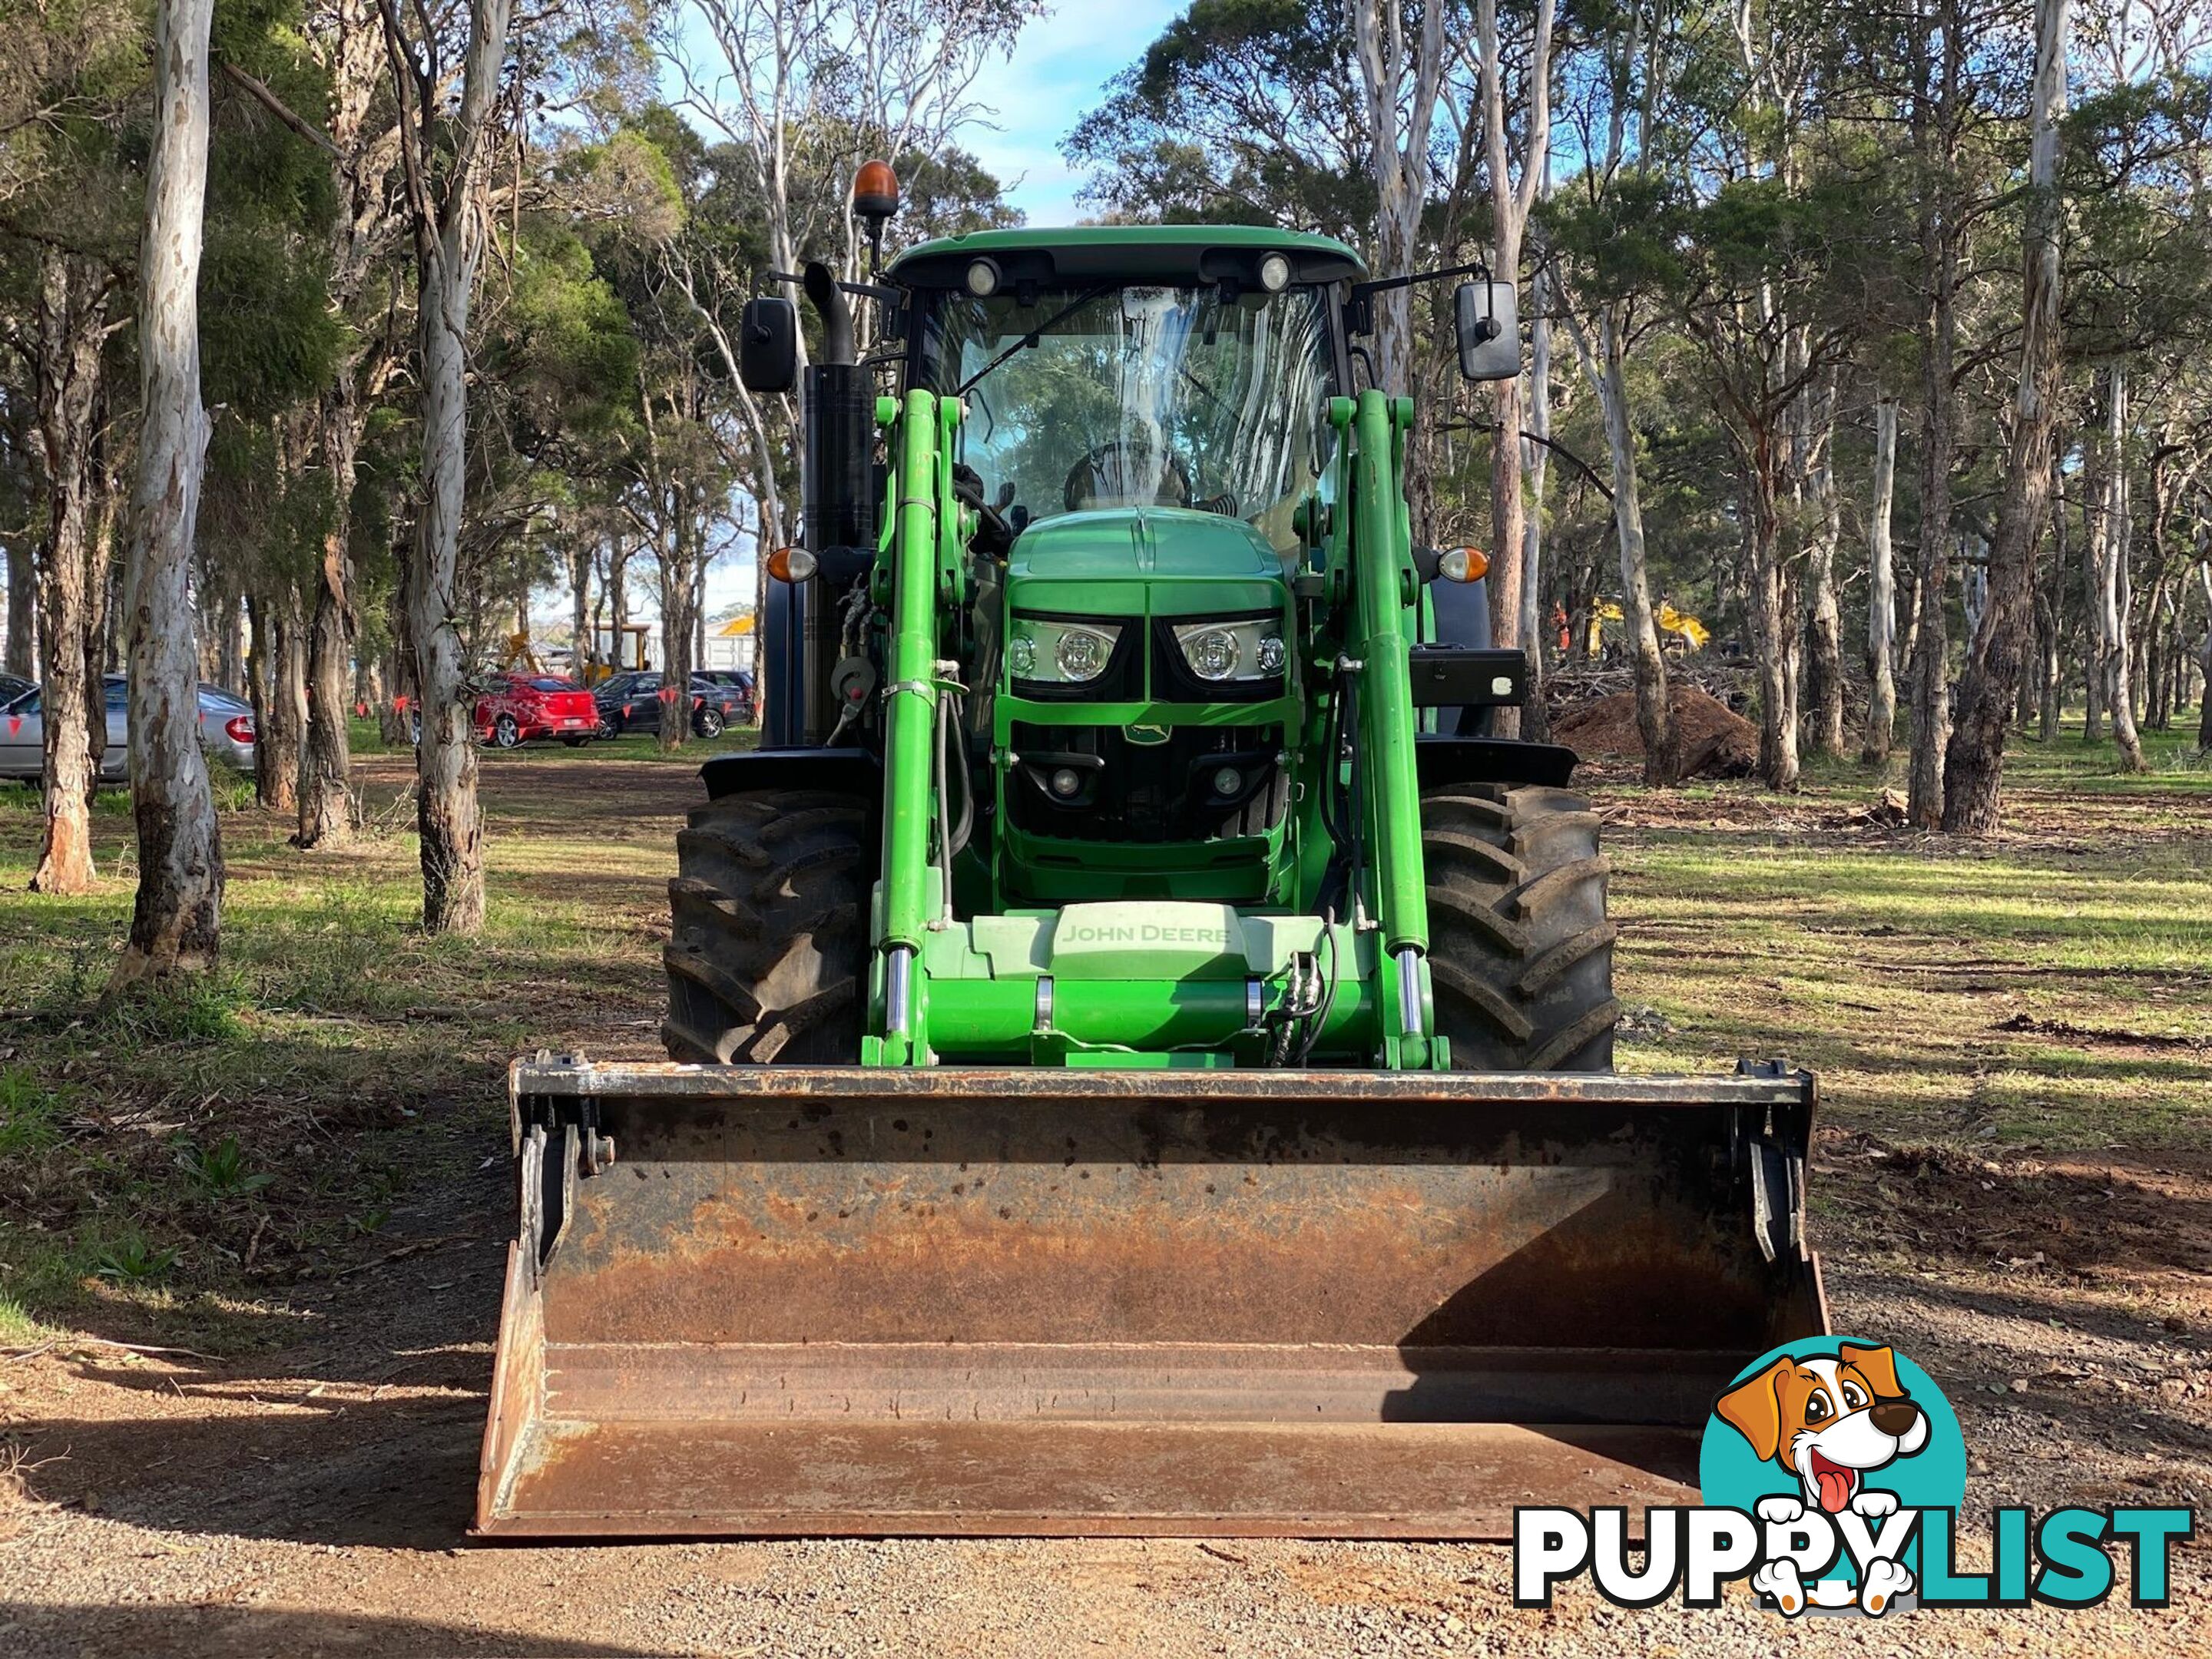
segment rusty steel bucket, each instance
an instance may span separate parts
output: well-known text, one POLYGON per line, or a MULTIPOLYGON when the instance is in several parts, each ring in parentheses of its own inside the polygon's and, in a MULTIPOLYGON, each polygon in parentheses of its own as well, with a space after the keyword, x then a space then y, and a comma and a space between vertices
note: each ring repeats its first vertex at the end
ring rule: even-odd
POLYGON ((1802 1236, 1802 1175, 1815 1097, 1811 1078, 1774 1066, 1717 1079, 1320 1072, 817 1069, 592 1064, 540 1058, 512 1071, 522 1218, 509 1263, 475 1526, 480 1535, 1042 1534, 1486 1537, 1505 1535, 1515 1504, 1693 1502, 1696 1431, 1717 1391, 1761 1349, 1826 1328, 1816 1267, 1802 1236))

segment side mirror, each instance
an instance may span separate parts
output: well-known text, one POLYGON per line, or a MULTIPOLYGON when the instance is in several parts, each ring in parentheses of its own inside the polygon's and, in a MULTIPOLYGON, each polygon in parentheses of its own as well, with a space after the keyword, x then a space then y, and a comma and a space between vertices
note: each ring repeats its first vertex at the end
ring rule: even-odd
POLYGON ((798 322, 795 305, 790 300, 778 297, 757 297, 745 303, 741 314, 738 348, 740 380, 749 391, 763 393, 788 392, 796 383, 798 362, 798 322))
POLYGON ((1522 349, 1518 326, 1516 289, 1510 282, 1491 281, 1462 283, 1455 291, 1455 316, 1457 345, 1462 376, 1473 380, 1499 380, 1518 376, 1522 368, 1522 349))

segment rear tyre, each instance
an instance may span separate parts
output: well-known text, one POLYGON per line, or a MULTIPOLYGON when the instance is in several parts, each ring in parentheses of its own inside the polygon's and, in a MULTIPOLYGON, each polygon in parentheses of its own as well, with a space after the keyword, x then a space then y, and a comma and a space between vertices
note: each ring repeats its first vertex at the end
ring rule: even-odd
POLYGON ((500 749, 513 749, 521 743, 521 732, 519 724, 513 715, 502 714, 496 717, 492 726, 491 737, 494 744, 500 749))
POLYGON ((664 953, 671 999, 662 1033, 668 1053, 677 1060, 709 1063, 853 1064, 859 1060, 866 965, 866 917, 873 864, 867 805, 855 795, 803 789, 770 789, 729 794, 693 811, 678 838, 679 874, 671 881, 672 936, 664 953))
POLYGON ((725 729, 725 719, 720 711, 711 707, 702 706, 694 716, 693 726, 696 734, 702 738, 711 739, 720 736, 725 729))
POLYGON ((1583 795, 1554 787, 1449 784, 1423 793, 1422 819, 1431 939, 1430 961, 1438 1032, 1449 1040, 1455 1070, 1607 1073, 1612 1070, 1616 1010, 1611 976, 1612 945, 1617 932, 1605 915, 1608 865, 1599 851, 1599 818, 1583 795))

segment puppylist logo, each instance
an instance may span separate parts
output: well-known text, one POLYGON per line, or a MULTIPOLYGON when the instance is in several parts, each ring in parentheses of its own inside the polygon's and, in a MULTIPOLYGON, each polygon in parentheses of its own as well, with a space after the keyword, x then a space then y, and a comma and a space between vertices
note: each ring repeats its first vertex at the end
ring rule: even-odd
POLYGON ((2136 1607, 2167 1604, 2171 1548, 2193 1534, 2193 1514, 2185 1508, 2062 1508, 2037 1517, 2022 1507, 1995 1510, 1990 1572, 1958 1571, 1955 1522, 1963 1503, 1967 1461, 1957 1418, 1932 1378, 1890 1346, 1829 1337, 1786 1345, 1759 1358, 1720 1394, 1705 1424, 1700 1454, 1701 1506, 1648 1510, 1644 1562, 1631 1561, 1626 1509, 1520 1508, 1516 1513, 1513 1560, 1516 1604, 1547 1607, 1554 1585, 1588 1573, 1599 1593, 1619 1607, 1649 1607, 1680 1594, 1687 1607, 1717 1607, 1726 1582, 1747 1579, 1765 1606, 1791 1620, 1812 1612, 1878 1618, 1905 1608, 2099 1606, 2120 1589, 2136 1607))

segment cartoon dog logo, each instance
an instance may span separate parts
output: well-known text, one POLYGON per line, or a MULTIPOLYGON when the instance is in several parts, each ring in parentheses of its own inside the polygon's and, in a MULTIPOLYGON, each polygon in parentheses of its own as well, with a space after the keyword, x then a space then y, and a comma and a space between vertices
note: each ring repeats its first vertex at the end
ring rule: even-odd
MULTIPOLYGON (((1929 1416, 1900 1384, 1893 1349, 1843 1343, 1832 1357, 1782 1355, 1720 1397, 1715 1413, 1743 1437, 1762 1462, 1774 1463, 1794 1477, 1800 1495, 1762 1498, 1756 1508, 1760 1520, 1787 1525, 1814 1508, 1832 1516, 1849 1511, 1875 1522, 1899 1508, 1897 1493, 1868 1486, 1867 1476, 1921 1451, 1929 1439, 1929 1416)), ((1771 1597, 1785 1614, 1795 1615, 1809 1605, 1838 1607, 1856 1601, 1864 1612, 1877 1615, 1915 1587, 1911 1572, 1894 1561, 1875 1561, 1856 1588, 1838 1579, 1805 1589, 1795 1562, 1784 1559, 1763 1565, 1752 1577, 1753 1588, 1771 1597)))

